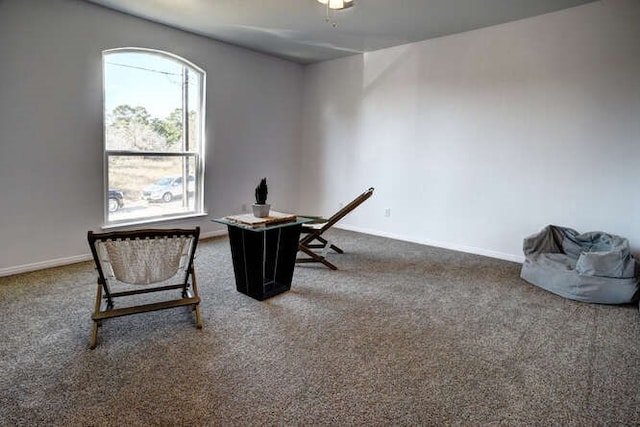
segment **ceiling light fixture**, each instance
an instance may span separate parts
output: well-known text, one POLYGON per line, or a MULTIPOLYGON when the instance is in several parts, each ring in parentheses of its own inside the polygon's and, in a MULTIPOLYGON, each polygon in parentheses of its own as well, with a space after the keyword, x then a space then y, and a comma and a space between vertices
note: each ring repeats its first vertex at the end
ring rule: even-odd
MULTIPOLYGON (((333 17, 333 13, 338 10, 343 10, 352 7, 354 4, 354 0, 317 0, 320 4, 326 5, 326 13, 325 22, 330 23, 333 17)), ((332 26, 337 27, 337 23, 333 19, 332 26)))
POLYGON ((348 8, 353 6, 354 3, 353 0, 317 0, 318 2, 322 4, 326 4, 328 9, 336 10, 340 10, 348 8))

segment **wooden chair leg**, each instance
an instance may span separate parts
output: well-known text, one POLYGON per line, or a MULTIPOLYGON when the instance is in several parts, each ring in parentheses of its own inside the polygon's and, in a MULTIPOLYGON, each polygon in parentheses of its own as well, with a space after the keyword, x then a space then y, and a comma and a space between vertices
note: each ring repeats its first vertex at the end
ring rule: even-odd
POLYGON ((338 268, 324 257, 321 256, 304 246, 300 245, 299 250, 311 257, 311 260, 306 260, 298 259, 297 262, 319 262, 323 264, 329 268, 333 270, 338 270, 338 268))
MULTIPOLYGON (((203 324, 201 316, 200 307, 200 303, 196 304, 195 303, 196 325, 198 329, 202 329, 203 328, 203 324)), ((192 286, 193 292, 195 297, 199 297, 196 280, 195 270, 193 268, 191 271, 192 282, 192 286)))
POLYGON ((332 244, 327 240, 319 236, 315 238, 321 242, 324 248, 328 243, 330 245, 328 246, 336 252, 341 254, 345 252, 340 248, 332 244))
POLYGON ((201 317, 200 308, 200 304, 198 304, 195 306, 196 318, 196 325, 198 329, 202 329, 203 327, 203 323, 201 317))
POLYGON ((336 252, 340 254, 342 254, 345 252, 342 249, 332 244, 330 246, 331 250, 332 249, 336 252))
POLYGON ((90 349, 95 349, 97 345, 98 321, 93 321, 92 332, 91 338, 90 341, 90 349))
MULTIPOLYGON (((100 325, 100 321, 93 320, 92 331, 90 342, 90 349, 95 349, 97 345, 97 340, 98 328, 100 325)), ((99 312, 101 307, 102 293, 102 286, 99 282, 97 286, 96 298, 95 313, 99 312)))

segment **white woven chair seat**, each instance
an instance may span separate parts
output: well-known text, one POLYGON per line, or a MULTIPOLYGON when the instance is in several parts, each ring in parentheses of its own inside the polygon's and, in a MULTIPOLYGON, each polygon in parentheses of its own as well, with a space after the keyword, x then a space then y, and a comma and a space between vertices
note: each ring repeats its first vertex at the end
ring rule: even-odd
POLYGON ((178 237, 149 239, 121 240, 109 240, 100 244, 100 254, 103 265, 109 267, 105 274, 125 283, 132 284, 147 284, 161 282, 171 278, 185 265, 187 257, 191 239, 183 236, 178 237))

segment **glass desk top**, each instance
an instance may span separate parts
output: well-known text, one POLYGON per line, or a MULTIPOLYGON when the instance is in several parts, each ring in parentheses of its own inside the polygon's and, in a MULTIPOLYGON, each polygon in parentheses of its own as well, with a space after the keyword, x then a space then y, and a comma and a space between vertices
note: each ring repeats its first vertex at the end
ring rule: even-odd
POLYGON ((295 219, 285 221, 281 221, 270 224, 269 223, 252 225, 250 224, 246 224, 236 220, 230 220, 229 217, 224 217, 210 220, 210 221, 230 226, 232 226, 244 229, 249 231, 260 232, 286 227, 313 222, 315 219, 297 216, 295 219))

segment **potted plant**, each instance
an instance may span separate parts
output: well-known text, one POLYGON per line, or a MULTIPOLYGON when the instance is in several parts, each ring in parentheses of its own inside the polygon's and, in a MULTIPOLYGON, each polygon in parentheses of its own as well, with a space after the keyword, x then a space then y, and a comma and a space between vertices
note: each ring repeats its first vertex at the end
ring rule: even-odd
POLYGON ((261 218, 267 217, 269 215, 270 205, 266 203, 268 191, 266 177, 261 180, 259 184, 255 190, 255 197, 256 203, 252 205, 253 211, 254 216, 261 218))

